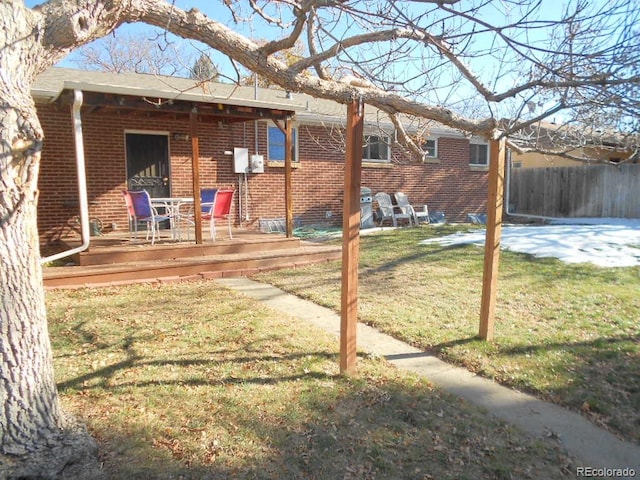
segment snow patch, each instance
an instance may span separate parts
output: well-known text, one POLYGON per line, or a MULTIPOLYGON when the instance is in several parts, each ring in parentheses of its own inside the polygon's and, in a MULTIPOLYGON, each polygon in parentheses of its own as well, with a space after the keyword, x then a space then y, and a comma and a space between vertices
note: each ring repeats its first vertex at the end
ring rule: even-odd
MULTIPOLYGON (((536 226, 510 225, 502 227, 501 249, 530 254, 539 257, 554 257, 568 263, 590 263, 604 267, 626 267, 640 265, 640 219, 604 219, 562 219, 563 224, 559 224, 560 220, 556 220, 550 225, 536 226)), ((486 233, 485 229, 472 232, 456 234, 439 238, 423 240, 420 244, 439 243, 445 246, 464 244, 484 245, 486 233)))

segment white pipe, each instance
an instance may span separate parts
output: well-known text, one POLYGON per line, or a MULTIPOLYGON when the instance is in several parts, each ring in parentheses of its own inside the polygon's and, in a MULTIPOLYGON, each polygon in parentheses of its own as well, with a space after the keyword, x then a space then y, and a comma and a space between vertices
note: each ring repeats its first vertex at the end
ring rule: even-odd
POLYGON ((89 214, 85 164, 81 116, 80 111, 83 101, 82 91, 74 90, 74 101, 72 106, 74 138, 76 155, 76 161, 79 202, 82 244, 78 247, 55 254, 41 259, 42 264, 63 258, 85 250, 89 247, 90 241, 90 235, 89 214))
POLYGON ((243 216, 242 195, 242 174, 238 174, 238 183, 239 187, 238 194, 239 202, 238 200, 239 215, 239 219, 240 227, 242 227, 243 216))
POLYGON ((248 176, 245 172, 244 177, 245 187, 244 191, 245 197, 245 221, 249 221, 250 220, 249 211, 249 207, 248 186, 248 176))
MULTIPOLYGON (((254 119, 254 152, 256 155, 259 154, 259 142, 258 138, 259 132, 259 128, 258 121, 254 119)), ((249 209, 248 184, 247 174, 246 173, 244 178, 245 182, 245 201, 246 209, 245 220, 248 221, 250 220, 249 209)), ((258 92, 258 88, 257 75, 256 73, 255 84, 255 98, 257 101, 258 92)))

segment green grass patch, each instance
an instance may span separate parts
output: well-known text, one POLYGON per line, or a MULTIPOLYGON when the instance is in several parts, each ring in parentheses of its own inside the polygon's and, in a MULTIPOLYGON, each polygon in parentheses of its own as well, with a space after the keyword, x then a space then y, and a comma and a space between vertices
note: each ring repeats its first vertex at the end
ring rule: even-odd
MULTIPOLYGON (((435 352, 439 357, 506 385, 529 392, 580 412, 626 439, 640 444, 640 268, 603 268, 586 264, 566 264, 557 260, 504 251, 501 255, 494 341, 487 343, 478 339, 484 249, 473 245, 445 247, 437 244, 420 245, 419 241, 474 228, 445 225, 395 230, 361 237, 359 273, 359 320, 420 348, 435 352)), ((338 311, 340 303, 340 262, 260 274, 256 278, 338 311)))
POLYGON ((422 377, 397 371, 381 358, 360 355, 357 375, 339 376, 337 338, 210 282, 194 282, 168 285, 146 285, 73 291, 63 290, 47 292, 47 305, 58 385, 64 408, 83 419, 99 442, 107 478, 118 480, 147 479, 410 479, 448 478, 453 479, 563 478, 572 476, 573 465, 550 439, 532 439, 439 390, 422 377))

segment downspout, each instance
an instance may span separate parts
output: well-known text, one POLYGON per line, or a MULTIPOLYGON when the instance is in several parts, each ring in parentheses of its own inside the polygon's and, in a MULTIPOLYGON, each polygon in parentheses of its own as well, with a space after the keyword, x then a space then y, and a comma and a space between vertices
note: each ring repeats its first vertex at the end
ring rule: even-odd
MULTIPOLYGON (((505 201, 505 214, 514 217, 535 219, 542 220, 556 220, 561 217, 553 217, 529 214, 515 213, 510 211, 510 191, 511 171, 512 165, 511 152, 511 148, 507 149, 508 154, 506 164, 506 172, 505 191, 504 195, 505 201)), ((508 146, 512 146, 508 141, 508 146)))
POLYGON ((82 125, 80 111, 83 101, 82 91, 74 90, 74 101, 72 107, 72 113, 76 159, 80 216, 81 232, 82 244, 78 247, 55 254, 47 257, 41 258, 41 264, 57 260, 61 258, 67 257, 85 250, 89 248, 90 238, 89 213, 84 151, 83 142, 82 125))
MULTIPOLYGON (((245 193, 245 204, 246 208, 245 213, 245 221, 250 221, 249 197, 248 174, 245 174, 244 178, 245 184, 244 195, 245 193)), ((259 142, 258 137, 259 133, 259 129, 258 120, 253 120, 254 128, 254 153, 257 155, 259 152, 259 142)), ((255 76, 254 83, 254 100, 258 100, 259 89, 258 82, 258 75, 254 72, 255 76)), ((248 169, 251 170, 251 162, 248 169)))

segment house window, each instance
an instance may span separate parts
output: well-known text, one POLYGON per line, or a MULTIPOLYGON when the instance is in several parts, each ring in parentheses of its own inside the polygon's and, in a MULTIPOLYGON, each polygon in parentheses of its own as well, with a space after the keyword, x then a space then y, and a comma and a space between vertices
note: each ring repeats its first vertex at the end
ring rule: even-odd
POLYGON ((470 160, 469 162, 471 166, 488 166, 489 162, 488 151, 488 144, 470 143, 470 160))
POLYGON ((422 148, 425 153, 426 158, 437 158, 437 140, 435 139, 428 139, 423 143, 422 148))
POLYGON ((390 160, 389 137, 373 135, 366 135, 364 139, 363 152, 362 157, 364 161, 377 162, 389 162, 390 160))
MULTIPOLYGON (((268 161, 280 161, 284 162, 285 158, 285 133, 276 126, 268 126, 268 161)), ((297 151, 298 153, 297 128, 292 128, 292 161, 297 163, 298 159, 297 151)))

